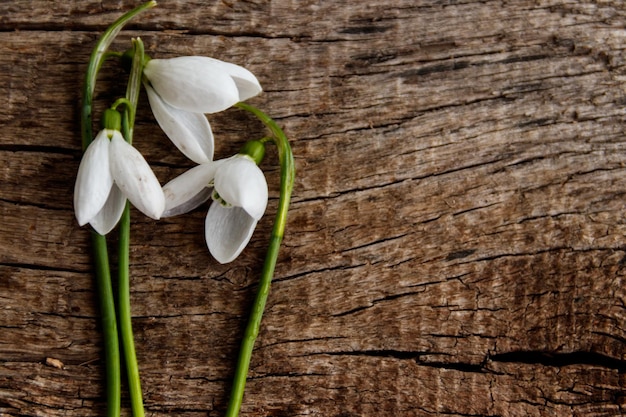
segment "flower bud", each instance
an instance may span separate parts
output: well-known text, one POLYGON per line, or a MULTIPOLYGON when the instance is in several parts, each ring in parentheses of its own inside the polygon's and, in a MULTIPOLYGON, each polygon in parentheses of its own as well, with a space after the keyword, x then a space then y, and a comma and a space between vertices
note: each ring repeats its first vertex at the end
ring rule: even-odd
POLYGON ((101 122, 103 129, 121 131, 121 115, 117 110, 109 108, 105 110, 101 122))
POLYGON ((249 157, 258 165, 260 164, 264 157, 265 153, 265 147, 264 143, 258 140, 252 140, 245 143, 241 149, 240 148, 239 154, 245 155, 249 157))

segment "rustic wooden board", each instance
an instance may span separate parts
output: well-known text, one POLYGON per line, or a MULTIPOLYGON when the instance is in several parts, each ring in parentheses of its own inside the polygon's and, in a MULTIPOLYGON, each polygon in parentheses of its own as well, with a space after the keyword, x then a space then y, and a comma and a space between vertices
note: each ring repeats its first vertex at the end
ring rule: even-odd
MULTIPOLYGON (((617 416, 626 408, 626 295, 623 284, 626 262, 625 24, 626 6, 622 1, 345 1, 167 1, 136 19, 114 45, 119 51, 129 46, 130 37, 141 36, 151 56, 208 55, 247 66, 258 76, 266 92, 251 101, 276 118, 292 139, 298 173, 286 236, 255 353, 241 416, 617 416)), ((88 232, 77 225, 72 210, 73 183, 80 158, 79 117, 80 86, 90 51, 102 30, 136 2, 69 1, 20 0, 0 3, 0 138, 0 416, 98 416, 104 414, 102 344, 94 288, 88 232)), ((249 246, 233 264, 219 265, 207 254, 202 231, 206 206, 186 216, 154 222, 133 211, 131 258, 133 315, 147 416, 219 416, 224 412, 236 354, 262 262, 276 204, 278 178, 274 151, 262 165, 268 176, 272 201, 249 246)), ((163 183, 192 165, 161 134, 142 96, 135 141, 163 183)), ((238 110, 209 116, 217 138, 217 157, 229 156, 246 140, 262 136, 262 127, 238 110)), ((123 90, 123 72, 108 64, 98 86, 98 106, 105 107, 123 90)))

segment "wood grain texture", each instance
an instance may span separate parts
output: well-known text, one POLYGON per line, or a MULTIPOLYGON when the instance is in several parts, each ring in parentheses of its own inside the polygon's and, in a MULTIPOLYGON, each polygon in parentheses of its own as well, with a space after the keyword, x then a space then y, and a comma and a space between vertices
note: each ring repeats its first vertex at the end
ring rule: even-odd
MULTIPOLYGON (((344 1, 165 1, 132 22, 113 47, 127 49, 131 37, 141 36, 150 56, 207 55, 244 65, 259 77, 265 92, 251 101, 275 118, 291 138, 298 171, 286 235, 251 368, 241 416, 617 416, 625 413, 626 363, 626 246, 625 33, 626 7, 622 1, 344 1)), ((73 183, 80 158, 79 115, 80 86, 91 49, 102 30, 135 2, 20 1, 0 2, 0 114, 0 416, 98 416, 104 414, 102 345, 87 230, 77 226, 72 209, 73 183)), ((133 317, 147 416, 218 416, 224 413, 238 346, 261 267, 277 199, 278 177, 274 150, 262 165, 270 184, 270 205, 247 250, 233 263, 219 266, 206 251, 202 230, 206 206, 182 217, 154 222, 133 211, 131 258, 133 317)), ((163 183, 192 165, 161 134, 143 96, 134 140, 163 183)), ((217 137, 216 158, 232 155, 245 140, 263 136, 263 127, 238 110, 208 116, 217 137)), ((97 104, 102 109, 123 92, 124 73, 107 63, 98 84, 97 104)))

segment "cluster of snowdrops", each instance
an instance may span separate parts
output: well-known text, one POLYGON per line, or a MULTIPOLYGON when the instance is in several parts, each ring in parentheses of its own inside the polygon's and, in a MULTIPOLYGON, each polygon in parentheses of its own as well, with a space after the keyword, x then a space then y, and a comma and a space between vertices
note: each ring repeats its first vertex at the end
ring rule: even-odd
POLYGON ((127 200, 141 212, 153 219, 178 215, 191 211, 210 199, 214 200, 206 217, 205 234, 208 247, 212 255, 221 263, 231 262, 238 256, 249 241, 257 223, 265 211, 268 199, 268 189, 266 180, 258 165, 263 157, 264 145, 262 141, 249 141, 236 156, 214 161, 214 138, 211 127, 205 114, 220 112, 259 94, 262 90, 260 83, 252 73, 241 66, 208 57, 188 56, 166 59, 152 59, 144 56, 142 81, 154 116, 162 130, 182 153, 198 165, 170 181, 162 187, 148 163, 138 150, 125 140, 121 132, 121 116, 116 108, 108 108, 103 114, 103 127, 86 149, 80 165, 75 186, 74 203, 76 218, 81 226, 88 223, 101 235, 107 235, 119 222, 127 200))
POLYGON ((81 136, 84 153, 78 170, 74 195, 75 214, 80 225, 91 225, 94 268, 102 324, 106 378, 107 417, 121 416, 121 367, 125 365, 133 417, 145 417, 137 357, 134 344, 130 296, 130 203, 146 215, 154 219, 187 213, 212 198, 205 224, 206 242, 211 253, 221 264, 233 261, 247 245, 268 204, 268 187, 264 174, 258 166, 264 156, 266 143, 275 144, 280 168, 280 193, 266 255, 245 332, 242 338, 225 417, 237 417, 242 404, 249 365, 283 238, 295 175, 295 164, 288 138, 275 121, 262 111, 244 101, 261 93, 262 87, 254 74, 240 66, 209 57, 189 56, 166 59, 152 59, 146 55, 143 43, 139 38, 132 39, 133 47, 122 54, 108 49, 125 24, 141 12, 157 5, 151 0, 122 15, 102 34, 91 54, 84 83, 81 110, 81 136), (145 159, 133 145, 134 124, 142 86, 146 93, 154 117, 164 132, 178 149, 197 165, 162 186, 145 159), (214 161, 214 137, 206 114, 224 111, 233 105, 255 116, 268 129, 268 135, 260 139, 246 142, 235 156, 214 161), (92 108, 98 74, 104 61, 116 56, 129 73, 125 96, 117 99, 102 114, 102 129, 95 135, 92 129, 92 108), (106 236, 117 226, 118 238, 117 265, 115 269, 109 258, 106 236), (112 270, 116 271, 117 297, 114 292, 112 270))

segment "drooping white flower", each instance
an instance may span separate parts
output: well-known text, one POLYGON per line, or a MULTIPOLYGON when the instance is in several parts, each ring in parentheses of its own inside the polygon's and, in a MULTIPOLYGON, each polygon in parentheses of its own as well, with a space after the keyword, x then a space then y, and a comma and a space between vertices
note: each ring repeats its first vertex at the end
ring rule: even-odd
POLYGON ((119 221, 127 199, 139 210, 153 219, 159 219, 164 210, 165 202, 163 192, 157 179, 145 159, 133 146, 126 142, 119 131, 110 129, 103 129, 86 149, 80 164, 74 189, 74 205, 76 218, 81 226, 89 223, 99 233, 104 235, 111 231, 119 221))
POLYGON ((253 159, 246 155, 239 154, 229 158, 205 163, 195 167, 172 180, 163 187, 166 205, 163 217, 185 213, 195 208, 211 197, 214 200, 209 209, 205 223, 205 237, 210 253, 221 263, 228 263, 235 259, 242 251, 249 241, 258 222, 264 213, 268 202, 268 186, 264 175, 253 159))
POLYGON ((151 59, 145 65, 143 72, 148 81, 145 85, 151 107, 156 120, 162 129, 183 154, 200 165, 213 159, 213 137, 210 126, 204 114, 219 112, 260 93, 262 89, 257 79, 251 72, 240 66, 208 57, 194 56, 185 56, 168 59, 151 59))

